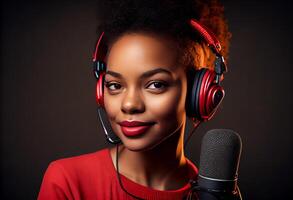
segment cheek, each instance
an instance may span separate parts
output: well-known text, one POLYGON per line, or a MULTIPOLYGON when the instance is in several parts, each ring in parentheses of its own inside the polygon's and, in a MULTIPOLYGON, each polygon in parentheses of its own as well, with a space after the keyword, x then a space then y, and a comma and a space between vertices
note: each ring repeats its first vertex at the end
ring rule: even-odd
POLYGON ((115 96, 107 94, 107 92, 104 92, 104 107, 106 111, 107 115, 109 119, 114 120, 118 113, 120 109, 120 104, 117 102, 120 102, 120 98, 119 100, 118 96, 115 96))
POLYGON ((185 115, 185 106, 186 92, 186 88, 184 87, 178 87, 169 91, 164 94, 162 94, 155 96, 150 96, 146 98, 147 106, 149 113, 156 118, 156 120, 166 123, 170 124, 171 121, 176 123, 181 123, 182 116, 185 115))
POLYGON ((104 108, 107 114, 108 119, 111 125, 112 130, 114 131, 117 136, 121 138, 122 132, 121 134, 120 126, 116 123, 118 119, 116 118, 119 116, 120 108, 120 103, 121 101, 118 96, 107 95, 107 92, 105 92, 104 95, 104 108))

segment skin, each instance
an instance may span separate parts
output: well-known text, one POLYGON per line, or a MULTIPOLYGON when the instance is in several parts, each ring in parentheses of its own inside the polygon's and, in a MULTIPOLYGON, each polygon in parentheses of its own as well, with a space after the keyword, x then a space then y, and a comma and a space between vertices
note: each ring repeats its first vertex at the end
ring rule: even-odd
MULTIPOLYGON (((107 73, 105 77, 104 95, 105 107, 109 120, 114 131, 122 141, 123 144, 119 146, 119 170, 121 174, 139 184, 159 190, 172 190, 177 189, 188 183, 186 157, 184 156, 183 141, 184 132, 186 121, 186 115, 185 106, 187 87, 187 79, 184 67, 178 61, 179 52, 177 50, 175 42, 170 38, 148 33, 128 33, 119 37, 110 48, 107 58, 107 73), (156 122, 145 134, 135 137, 128 137, 124 135, 118 122, 125 121, 125 120, 132 121, 156 122), (144 76, 150 71, 155 72, 150 75, 144 76)), ((116 147, 112 147, 111 152, 112 160, 115 166, 116 151, 116 147)))

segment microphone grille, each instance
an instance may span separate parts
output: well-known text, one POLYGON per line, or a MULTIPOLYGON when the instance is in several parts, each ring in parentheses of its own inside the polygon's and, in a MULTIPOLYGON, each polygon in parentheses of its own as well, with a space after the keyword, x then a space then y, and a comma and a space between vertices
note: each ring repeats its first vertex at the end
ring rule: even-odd
POLYGON ((241 138, 237 133, 231 130, 227 129, 214 129, 207 132, 204 136, 202 142, 201 148, 199 174, 202 176, 210 178, 226 180, 232 180, 237 179, 239 162, 242 146, 241 138))

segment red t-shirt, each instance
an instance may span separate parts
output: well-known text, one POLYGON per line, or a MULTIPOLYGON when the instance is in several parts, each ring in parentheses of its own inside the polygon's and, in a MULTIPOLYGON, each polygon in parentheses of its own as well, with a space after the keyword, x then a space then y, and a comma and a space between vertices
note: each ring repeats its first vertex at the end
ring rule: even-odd
MULTIPOLYGON (((134 198, 127 194, 121 189, 117 176, 116 170, 112 161, 110 153, 110 149, 103 149, 96 152, 79 156, 57 160, 51 163, 45 173, 39 194, 38 200, 82 200, 94 200, 113 199, 122 200, 129 199, 133 200, 134 198)), ((188 192, 190 188, 190 184, 188 183, 182 188, 175 190, 164 190, 166 191, 157 190, 141 185, 129 179, 121 174, 120 176, 125 189, 132 194, 143 199, 152 199, 169 200, 182 199, 188 192)), ((191 161, 187 160, 189 168, 189 175, 190 179, 196 179, 199 171, 191 161)))

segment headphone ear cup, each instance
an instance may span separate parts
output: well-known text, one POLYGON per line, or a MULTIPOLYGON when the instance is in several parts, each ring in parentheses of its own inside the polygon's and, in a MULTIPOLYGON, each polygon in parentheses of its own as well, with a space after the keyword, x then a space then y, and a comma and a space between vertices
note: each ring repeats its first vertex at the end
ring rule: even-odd
POLYGON ((206 75, 207 69, 202 68, 202 69, 199 70, 198 80, 196 81, 195 102, 195 116, 200 120, 204 119, 203 118, 202 116, 203 116, 202 112, 199 111, 203 110, 201 108, 202 104, 201 101, 204 96, 203 95, 201 92, 201 90, 205 85, 203 83, 203 79, 206 75))
POLYGON ((204 121, 207 121, 211 119, 224 97, 225 93, 222 87, 214 82, 216 74, 214 71, 205 68, 200 69, 196 71, 193 77, 189 83, 190 84, 188 93, 187 98, 187 104, 186 108, 187 116, 193 118, 204 121))
POLYGON ((96 89, 96 99, 97 103, 100 107, 104 107, 104 96, 103 94, 104 90, 103 92, 104 86, 104 80, 105 72, 102 72, 99 74, 99 78, 97 82, 96 89))
POLYGON ((213 85, 209 90, 208 92, 207 99, 205 104, 208 118, 209 121, 213 116, 217 109, 221 103, 225 95, 224 89, 221 86, 217 85, 213 85))
POLYGON ((196 97, 196 91, 198 83, 199 77, 199 71, 194 69, 195 68, 191 68, 191 70, 187 72, 188 80, 188 88, 186 102, 186 113, 188 117, 192 118, 196 117, 195 111, 196 97))
POLYGON ((216 111, 218 107, 222 101, 224 97, 224 91, 222 87, 214 82, 216 76, 216 72, 206 69, 204 69, 202 75, 201 73, 200 81, 201 85, 200 83, 197 93, 198 91, 198 97, 197 101, 198 103, 198 107, 197 113, 198 111, 198 115, 202 120, 206 121, 210 120, 216 111))

